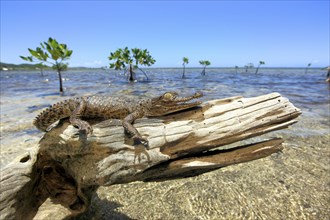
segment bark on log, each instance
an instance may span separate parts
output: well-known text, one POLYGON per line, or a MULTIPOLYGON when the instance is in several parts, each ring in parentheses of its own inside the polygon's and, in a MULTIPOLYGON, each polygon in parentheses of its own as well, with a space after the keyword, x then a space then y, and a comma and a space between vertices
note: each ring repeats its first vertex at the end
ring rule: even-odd
POLYGON ((192 176, 232 164, 250 161, 267 156, 282 149, 282 139, 274 139, 230 149, 226 149, 229 144, 277 130, 286 128, 296 122, 295 118, 302 112, 278 93, 272 93, 267 95, 251 98, 236 97, 205 102, 200 107, 162 117, 137 120, 134 125, 141 134, 149 140, 149 149, 141 145, 134 146, 130 138, 126 136, 120 122, 116 120, 96 121, 92 122, 94 131, 92 135, 86 137, 66 121, 62 121, 59 125, 45 134, 36 150, 17 159, 1 172, 1 219, 31 219, 36 215, 37 209, 47 198, 51 198, 53 203, 63 205, 74 215, 84 212, 88 208, 91 196, 99 186, 106 186, 137 181, 160 181, 166 179, 192 176))

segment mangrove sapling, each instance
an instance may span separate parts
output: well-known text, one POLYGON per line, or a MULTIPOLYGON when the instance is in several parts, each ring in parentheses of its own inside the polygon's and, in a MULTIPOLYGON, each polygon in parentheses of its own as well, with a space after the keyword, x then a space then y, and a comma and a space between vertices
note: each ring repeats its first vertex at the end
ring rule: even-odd
POLYGON ((150 55, 148 50, 146 49, 143 50, 138 48, 132 48, 130 51, 127 46, 123 49, 118 49, 114 52, 111 52, 109 57, 107 58, 110 60, 114 60, 114 62, 110 64, 110 68, 112 68, 116 70, 124 70, 124 74, 126 74, 126 72, 129 72, 128 79, 130 82, 135 81, 135 74, 134 69, 137 69, 141 71, 145 76, 148 81, 148 77, 147 75, 138 65, 150 66, 156 62, 156 60, 150 55))
POLYGON ((308 70, 311 65, 311 63, 308 63, 308 64, 305 70, 305 74, 306 74, 308 70))
POLYGON ((21 59, 31 62, 41 62, 38 64, 42 65, 44 63, 48 63, 52 65, 52 68, 56 70, 58 74, 59 78, 59 88, 61 95, 63 92, 63 86, 61 72, 67 69, 68 64, 63 63, 63 61, 68 60, 71 56, 73 51, 68 49, 66 44, 59 44, 55 39, 51 38, 49 38, 47 42, 40 43, 40 47, 38 47, 34 50, 28 48, 29 53, 30 51, 31 56, 23 57, 25 56, 20 56, 21 59))
POLYGON ((45 66, 41 63, 37 63, 39 64, 36 64, 36 68, 40 70, 40 76, 42 76, 43 78, 44 74, 44 70, 43 72, 45 66))
POLYGON ((206 60, 202 60, 198 62, 202 65, 203 65, 203 69, 201 73, 202 76, 205 76, 206 74, 206 66, 208 66, 212 63, 210 61, 206 60))
POLYGON ((186 64, 190 63, 189 62, 189 59, 187 57, 183 57, 183 65, 182 63, 183 67, 183 71, 182 78, 185 78, 185 70, 186 64))
POLYGON ((235 66, 236 75, 238 72, 239 67, 237 66, 235 66))
POLYGON ((259 64, 256 70, 255 74, 257 74, 261 65, 264 65, 266 63, 263 61, 259 61, 259 64))
POLYGON ((254 66, 254 64, 253 63, 249 63, 243 67, 245 67, 245 72, 248 72, 248 69, 252 69, 254 66))

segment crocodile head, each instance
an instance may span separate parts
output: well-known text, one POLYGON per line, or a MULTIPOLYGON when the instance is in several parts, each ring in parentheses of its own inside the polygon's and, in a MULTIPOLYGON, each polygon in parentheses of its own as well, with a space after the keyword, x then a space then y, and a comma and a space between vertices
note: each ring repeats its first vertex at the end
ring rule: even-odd
POLYGON ((178 97, 178 94, 175 92, 166 92, 161 96, 154 98, 150 100, 148 108, 145 111, 145 115, 148 116, 161 116, 187 109, 197 106, 201 104, 201 102, 188 102, 191 100, 199 98, 203 96, 202 92, 198 92, 191 96, 185 97, 178 97))

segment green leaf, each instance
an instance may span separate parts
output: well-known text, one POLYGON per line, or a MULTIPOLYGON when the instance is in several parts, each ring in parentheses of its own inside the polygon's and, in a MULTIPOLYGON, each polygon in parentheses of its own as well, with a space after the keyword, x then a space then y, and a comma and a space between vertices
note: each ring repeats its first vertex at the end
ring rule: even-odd
POLYGON ((55 49, 56 48, 60 45, 58 43, 55 39, 49 38, 48 42, 51 46, 51 47, 55 49))
POLYGON ((33 60, 31 56, 29 57, 19 56, 20 58, 26 61, 33 62, 33 60))
POLYGON ((27 57, 22 56, 18 56, 22 59, 25 60, 27 60, 27 57))
POLYGON ((74 50, 68 50, 66 56, 69 57, 72 55, 73 51, 74 50))
POLYGON ((39 49, 38 48, 35 50, 33 50, 29 48, 30 49, 28 49, 31 55, 39 60, 43 60, 42 56, 41 55, 38 51, 39 49))

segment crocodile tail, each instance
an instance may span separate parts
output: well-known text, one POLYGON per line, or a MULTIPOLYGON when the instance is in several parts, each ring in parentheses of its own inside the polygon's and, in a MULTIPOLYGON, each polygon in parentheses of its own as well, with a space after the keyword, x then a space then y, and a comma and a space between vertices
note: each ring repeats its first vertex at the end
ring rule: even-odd
POLYGON ((45 132, 49 130, 48 128, 54 123, 60 119, 69 117, 71 112, 69 107, 69 103, 66 99, 66 101, 57 103, 44 110, 34 119, 33 124, 38 130, 45 132))
POLYGON ((34 119, 33 124, 37 129, 41 131, 46 132, 48 127, 52 124, 50 120, 49 113, 51 113, 52 108, 47 108, 47 109, 43 111, 34 119))

